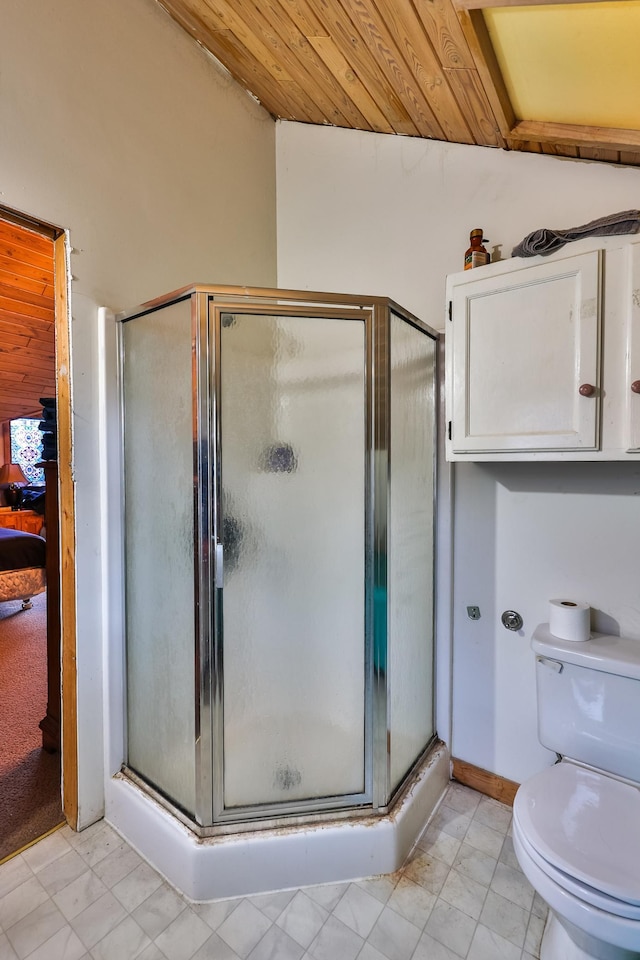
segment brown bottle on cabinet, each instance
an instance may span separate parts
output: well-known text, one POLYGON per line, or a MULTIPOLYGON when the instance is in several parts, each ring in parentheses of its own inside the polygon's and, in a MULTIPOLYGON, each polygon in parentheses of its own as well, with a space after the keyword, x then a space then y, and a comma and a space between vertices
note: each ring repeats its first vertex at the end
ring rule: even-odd
POLYGON ((470 231, 470 246, 465 253, 464 262, 464 268, 465 270, 488 264, 490 261, 490 254, 483 245, 483 229, 477 228, 470 231))

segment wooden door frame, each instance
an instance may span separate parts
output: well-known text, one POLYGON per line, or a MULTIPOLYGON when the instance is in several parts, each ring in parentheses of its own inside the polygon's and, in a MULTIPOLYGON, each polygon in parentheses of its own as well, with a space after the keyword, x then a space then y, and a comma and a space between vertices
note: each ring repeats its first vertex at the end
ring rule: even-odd
POLYGON ((71 375, 70 252, 68 233, 64 231, 54 239, 54 262, 56 386, 58 438, 61 626, 61 714, 62 736, 62 796, 63 812, 70 827, 75 830, 78 824, 78 757, 77 712, 76 617, 76 567, 75 494, 73 476, 73 448, 71 375))
POLYGON ((54 247, 54 331, 57 414, 57 440, 59 471, 60 596, 61 634, 60 646, 61 674, 62 801, 63 812, 70 827, 76 831, 78 824, 78 748, 77 725, 76 614, 76 570, 75 493, 73 477, 73 445, 71 375, 70 246, 68 232, 59 227, 4 206, 0 204, 0 219, 10 222, 52 239, 54 247))

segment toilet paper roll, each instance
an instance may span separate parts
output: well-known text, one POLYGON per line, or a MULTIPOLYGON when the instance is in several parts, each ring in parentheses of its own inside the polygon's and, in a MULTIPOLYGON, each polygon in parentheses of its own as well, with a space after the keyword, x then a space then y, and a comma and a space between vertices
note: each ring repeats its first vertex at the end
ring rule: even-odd
POLYGON ((551 635, 563 640, 580 642, 588 640, 590 636, 590 606, 586 603, 565 599, 550 599, 549 628, 551 635))

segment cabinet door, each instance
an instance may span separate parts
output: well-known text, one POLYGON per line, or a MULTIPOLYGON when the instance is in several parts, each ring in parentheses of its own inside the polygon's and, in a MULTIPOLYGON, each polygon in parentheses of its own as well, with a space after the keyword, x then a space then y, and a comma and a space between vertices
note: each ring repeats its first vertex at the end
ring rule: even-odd
POLYGON ((631 283, 627 293, 631 299, 628 305, 628 317, 626 353, 627 361, 626 382, 625 386, 627 411, 627 430, 628 452, 640 452, 640 243, 630 245, 629 252, 631 260, 630 267, 630 275, 631 283))
POLYGON ((557 261, 518 268, 496 276, 461 281, 452 287, 452 361, 450 365, 450 452, 464 454, 599 449, 600 398, 600 252, 596 251, 557 261))
POLYGON ((9 529, 19 529, 18 517, 16 511, 9 511, 5 512, 3 511, 0 515, 0 526, 9 529))
POLYGON ((39 535, 41 531, 43 523, 43 518, 35 512, 29 511, 22 514, 20 524, 20 529, 24 532, 39 535))

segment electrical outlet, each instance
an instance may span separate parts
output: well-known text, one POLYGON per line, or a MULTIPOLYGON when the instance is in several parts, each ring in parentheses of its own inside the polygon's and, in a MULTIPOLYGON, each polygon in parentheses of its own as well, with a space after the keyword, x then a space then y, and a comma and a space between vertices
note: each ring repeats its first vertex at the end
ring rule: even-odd
POLYGON ((481 616, 480 610, 479 606, 471 605, 473 606, 467 606, 467 612, 469 619, 474 620, 479 620, 481 616))

